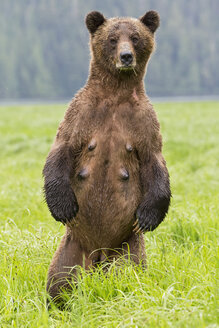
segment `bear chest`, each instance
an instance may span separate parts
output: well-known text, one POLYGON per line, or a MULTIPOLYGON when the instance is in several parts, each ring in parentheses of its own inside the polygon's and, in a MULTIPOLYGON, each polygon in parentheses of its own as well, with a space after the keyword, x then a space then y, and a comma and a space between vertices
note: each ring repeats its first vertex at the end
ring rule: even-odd
POLYGON ((81 112, 79 118, 78 131, 75 132, 85 131, 88 138, 92 137, 92 135, 98 131, 103 134, 105 133, 112 134, 116 131, 121 132, 121 136, 125 137, 126 134, 128 138, 132 137, 133 141, 138 134, 142 133, 146 126, 146 117, 145 113, 136 106, 130 103, 118 104, 111 103, 104 101, 99 104, 98 106, 87 109, 81 112))

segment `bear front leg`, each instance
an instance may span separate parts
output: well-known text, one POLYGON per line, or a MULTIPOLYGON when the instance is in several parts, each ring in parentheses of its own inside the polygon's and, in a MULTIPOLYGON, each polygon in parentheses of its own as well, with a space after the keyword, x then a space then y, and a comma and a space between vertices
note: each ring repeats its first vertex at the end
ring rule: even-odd
POLYGON ((43 170, 44 180, 44 186, 45 198, 49 209, 53 217, 58 221, 65 223, 73 219, 76 215, 79 209, 76 197, 73 191, 71 184, 70 179, 73 173, 73 167, 74 157, 70 149, 67 144, 63 144, 53 148, 49 154, 47 158, 46 163, 43 170))
POLYGON ((170 187, 168 170, 167 170, 165 161, 161 154, 151 156, 149 161, 141 162, 140 165, 140 176, 142 187, 144 194, 143 200, 137 209, 136 214, 136 220, 134 224, 134 232, 142 232, 151 231, 155 229, 163 220, 168 210, 170 202, 171 194, 170 187))

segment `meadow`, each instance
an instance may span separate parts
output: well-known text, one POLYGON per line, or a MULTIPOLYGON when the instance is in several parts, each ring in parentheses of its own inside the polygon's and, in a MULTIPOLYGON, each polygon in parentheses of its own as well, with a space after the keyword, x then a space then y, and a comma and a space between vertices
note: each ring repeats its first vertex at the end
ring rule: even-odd
POLYGON ((146 272, 127 263, 120 267, 113 263, 106 275, 100 269, 92 273, 82 272, 78 286, 73 291, 71 296, 66 296, 67 308, 62 312, 53 305, 48 312, 46 305, 47 294, 45 289, 48 266, 64 232, 64 226, 52 218, 43 199, 42 185, 43 187, 42 169, 60 121, 63 117, 66 105, 33 105, 0 107, 0 327, 114 327, 207 327, 212 328, 219 327, 219 249, 218 245, 219 217, 219 102, 199 102, 195 103, 172 103, 154 104, 161 126, 164 144, 163 152, 169 169, 173 197, 168 215, 163 223, 154 231, 145 234, 148 268, 146 272))

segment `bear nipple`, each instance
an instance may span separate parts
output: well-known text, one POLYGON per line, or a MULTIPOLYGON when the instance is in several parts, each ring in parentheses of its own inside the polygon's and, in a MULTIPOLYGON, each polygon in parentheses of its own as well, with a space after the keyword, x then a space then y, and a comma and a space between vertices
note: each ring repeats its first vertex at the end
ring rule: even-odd
POLYGON ((78 174, 78 178, 81 180, 83 180, 87 178, 88 176, 89 178, 89 172, 87 168, 83 168, 78 174))
POLYGON ((129 175, 128 171, 124 168, 121 168, 120 171, 120 176, 122 180, 128 180, 129 179, 129 175))
POLYGON ((96 140, 92 139, 88 146, 88 150, 91 151, 94 149, 95 149, 96 145, 97 145, 96 140))
POLYGON ((133 148, 130 144, 126 144, 126 149, 128 152, 132 152, 133 148))

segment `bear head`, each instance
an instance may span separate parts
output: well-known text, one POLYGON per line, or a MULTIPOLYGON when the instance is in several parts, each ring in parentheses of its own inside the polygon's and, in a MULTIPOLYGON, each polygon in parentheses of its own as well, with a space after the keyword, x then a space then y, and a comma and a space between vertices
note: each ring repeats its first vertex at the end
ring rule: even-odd
POLYGON ((107 19, 100 13, 96 11, 92 11, 86 17, 86 24, 90 34, 90 41, 92 61, 91 60, 92 65, 98 66, 114 75, 122 76, 131 74, 140 75, 144 74, 145 68, 149 58, 154 48, 154 33, 158 27, 160 19, 158 13, 154 11, 149 11, 143 16, 138 19, 130 18, 113 18, 107 19))

